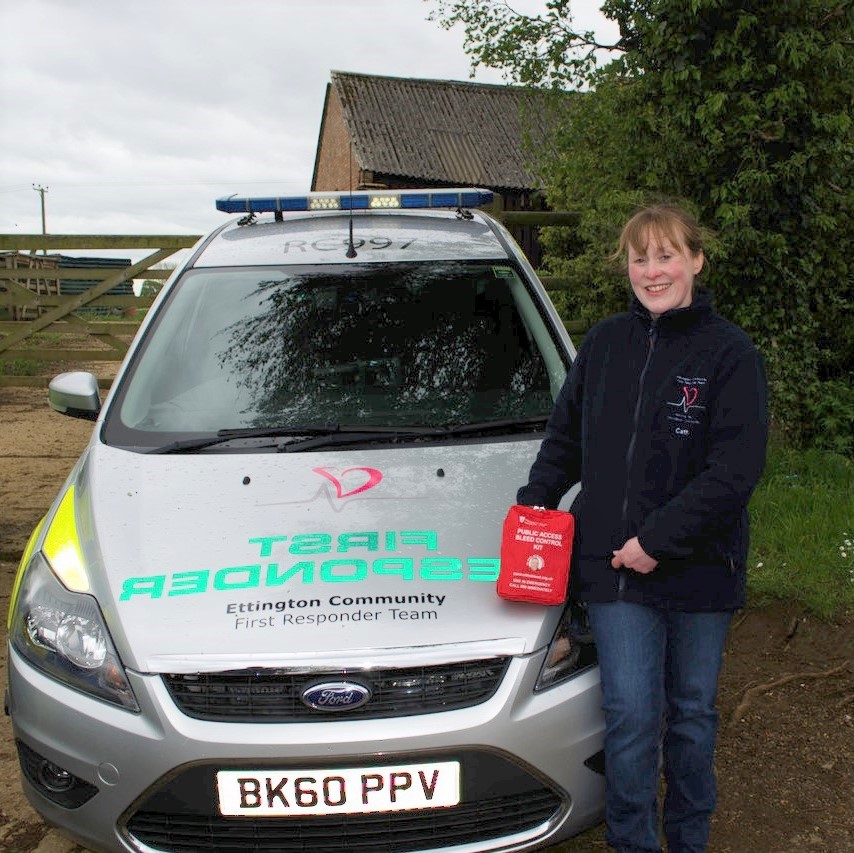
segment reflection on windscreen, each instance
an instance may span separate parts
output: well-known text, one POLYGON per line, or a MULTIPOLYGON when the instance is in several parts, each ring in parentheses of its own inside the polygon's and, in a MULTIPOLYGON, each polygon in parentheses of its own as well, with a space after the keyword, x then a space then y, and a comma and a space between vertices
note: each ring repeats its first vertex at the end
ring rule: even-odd
POLYGON ((513 268, 491 264, 433 263, 355 267, 292 268, 286 271, 255 270, 191 272, 184 277, 135 361, 120 400, 121 430, 163 433, 206 433, 224 428, 325 426, 334 424, 432 426, 548 414, 565 368, 540 315, 513 268))

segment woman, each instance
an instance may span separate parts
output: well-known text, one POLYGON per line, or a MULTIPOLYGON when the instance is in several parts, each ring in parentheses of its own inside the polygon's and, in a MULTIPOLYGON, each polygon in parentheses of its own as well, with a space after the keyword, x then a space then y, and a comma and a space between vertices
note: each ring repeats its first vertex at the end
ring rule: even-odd
POLYGON ((705 850, 716 800, 713 761, 717 724, 715 700, 724 643, 732 612, 744 605, 748 532, 747 503, 763 469, 767 437, 767 389, 762 359, 746 334, 713 311, 709 294, 694 284, 704 265, 702 230, 694 218, 677 206, 661 205, 641 210, 624 225, 616 255, 626 261, 633 296, 630 311, 599 322, 585 337, 556 402, 528 482, 517 494, 518 503, 554 508, 571 485, 580 480, 581 490, 571 509, 577 520, 570 594, 586 604, 599 653, 605 718, 607 840, 617 851, 659 851, 657 792, 662 755, 666 785, 662 825, 670 853, 705 850))

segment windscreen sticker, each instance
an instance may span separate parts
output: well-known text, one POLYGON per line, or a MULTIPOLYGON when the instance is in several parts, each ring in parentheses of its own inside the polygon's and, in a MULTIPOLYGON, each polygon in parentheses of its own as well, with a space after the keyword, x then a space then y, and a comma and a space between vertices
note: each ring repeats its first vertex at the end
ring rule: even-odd
POLYGON ((448 599, 448 593, 421 592, 378 594, 363 594, 335 590, 335 585, 374 582, 392 578, 402 582, 497 582, 499 557, 456 557, 439 554, 439 537, 436 530, 407 530, 399 531, 351 531, 334 534, 322 532, 249 537, 249 561, 239 564, 125 578, 118 601, 167 601, 178 597, 228 594, 221 611, 235 630, 348 624, 352 622, 436 620, 448 599), (258 599, 259 591, 280 592, 269 599, 258 599), (239 593, 252 593, 245 598, 238 598, 239 593))

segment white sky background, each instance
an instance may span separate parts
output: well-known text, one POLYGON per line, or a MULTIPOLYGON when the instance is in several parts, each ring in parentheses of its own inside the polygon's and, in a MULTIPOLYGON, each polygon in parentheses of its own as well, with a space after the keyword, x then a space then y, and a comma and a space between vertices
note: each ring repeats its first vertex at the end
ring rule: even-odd
MULTIPOLYGON (((300 194, 309 190, 325 93, 331 70, 380 75, 469 81, 472 77, 460 27, 448 32, 426 18, 436 5, 418 0, 0 0, 0 30, 4 34, 0 61, 0 233, 42 233, 40 198, 32 184, 45 186, 46 232, 99 234, 204 233, 227 218, 213 208, 215 198, 236 193, 242 195, 300 194)), ((597 11, 602 0, 574 0, 575 24, 613 42, 617 29, 597 11)), ((542 11, 545 0, 519 0, 511 5, 525 13, 542 11)), ((498 71, 479 70, 475 82, 503 83, 498 71)))

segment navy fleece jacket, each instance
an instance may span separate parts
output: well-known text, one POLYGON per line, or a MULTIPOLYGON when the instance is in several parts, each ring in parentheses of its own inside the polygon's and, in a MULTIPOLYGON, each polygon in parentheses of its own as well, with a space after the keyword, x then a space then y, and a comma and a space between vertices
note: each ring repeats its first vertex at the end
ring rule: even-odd
POLYGON ((665 313, 655 321, 635 298, 630 311, 599 322, 585 337, 557 400, 527 484, 518 491, 517 502, 554 508, 569 488, 580 480, 582 489, 571 507, 576 524, 570 591, 577 600, 602 602, 621 599, 652 606, 690 611, 729 610, 744 606, 748 530, 747 503, 764 467, 768 428, 767 387, 762 359, 745 332, 713 312, 708 292, 698 291, 690 307, 665 313), (645 552, 659 561, 656 570, 647 575, 610 567, 612 553, 636 535, 645 552))

